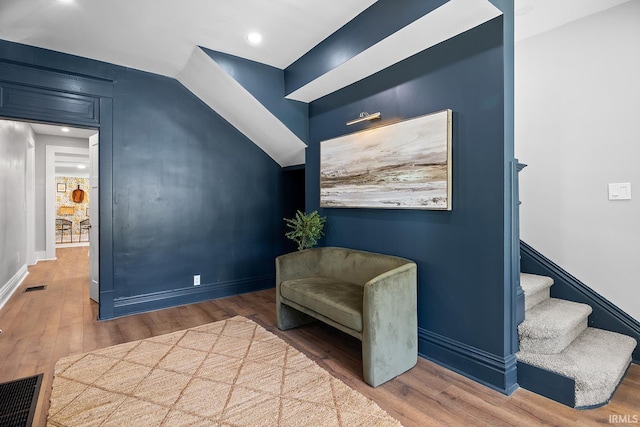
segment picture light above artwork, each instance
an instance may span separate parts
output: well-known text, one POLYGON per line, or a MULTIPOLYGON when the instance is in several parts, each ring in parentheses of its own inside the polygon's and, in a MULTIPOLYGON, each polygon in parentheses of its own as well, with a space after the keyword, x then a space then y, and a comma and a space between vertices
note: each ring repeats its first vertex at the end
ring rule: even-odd
POLYGON ((379 112, 371 114, 370 114, 366 112, 361 112, 358 118, 347 122, 346 125, 351 125, 365 121, 370 121, 372 120, 381 118, 381 113, 379 112))
MULTIPOLYGON (((451 142, 452 138, 452 111, 449 109, 387 125, 349 134, 320 142, 320 206, 326 208, 375 208, 451 210, 452 184, 451 142)), ((373 114, 361 118, 367 121, 373 114)))

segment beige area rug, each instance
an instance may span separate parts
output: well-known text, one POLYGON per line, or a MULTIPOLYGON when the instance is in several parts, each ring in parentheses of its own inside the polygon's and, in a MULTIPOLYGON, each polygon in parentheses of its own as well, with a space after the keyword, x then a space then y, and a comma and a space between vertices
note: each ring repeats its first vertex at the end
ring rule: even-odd
POLYGON ((240 316, 189 329, 60 359, 56 364, 48 420, 48 426, 227 426, 397 426, 401 425, 372 401, 331 375, 304 355, 251 320, 240 316))

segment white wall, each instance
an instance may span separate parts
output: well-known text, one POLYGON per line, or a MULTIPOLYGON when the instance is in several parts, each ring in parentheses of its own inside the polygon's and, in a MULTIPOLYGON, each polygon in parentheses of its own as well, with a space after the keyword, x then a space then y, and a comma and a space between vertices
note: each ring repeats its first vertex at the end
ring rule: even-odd
POLYGON ((8 296, 8 288, 18 284, 15 277, 21 270, 26 273, 26 152, 28 143, 33 143, 33 132, 28 124, 14 121, 0 120, 0 307, 8 296))
POLYGON ((516 154, 520 161, 529 165, 521 174, 521 238, 536 249, 636 319, 640 321, 640 2, 632 1, 516 43, 516 56, 516 154), (633 199, 629 201, 608 201, 607 183, 631 182, 633 199))
POLYGON ((88 148, 88 138, 76 138, 37 134, 35 137, 35 216, 35 251, 42 252, 46 250, 46 205, 45 201, 46 173, 46 146, 60 146, 82 148, 88 148))

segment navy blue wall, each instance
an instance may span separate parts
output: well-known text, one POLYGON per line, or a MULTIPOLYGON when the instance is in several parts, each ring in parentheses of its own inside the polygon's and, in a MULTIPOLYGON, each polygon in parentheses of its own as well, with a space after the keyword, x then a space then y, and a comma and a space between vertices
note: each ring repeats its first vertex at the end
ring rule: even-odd
POLYGON ((508 349, 512 326, 505 313, 506 295, 511 284, 505 277, 509 249, 505 247, 505 206, 511 203, 505 194, 505 168, 512 159, 505 159, 504 78, 503 23, 500 17, 419 54, 353 85, 313 102, 310 106, 310 144, 307 151, 306 200, 307 210, 317 209, 328 218, 324 245, 342 246, 391 254, 410 258, 418 263, 418 312, 421 354, 503 391, 512 389, 515 383, 515 361, 508 349), (448 108, 453 109, 453 210, 449 212, 437 211, 351 209, 319 209, 319 148, 321 141, 370 127, 378 126, 448 108), (345 122, 358 116, 361 111, 382 112, 382 123, 371 122, 347 127, 345 122))
POLYGON ((174 80, 128 70, 126 78, 118 81, 114 100, 114 136, 113 169, 114 201, 114 259, 115 299, 147 293, 192 287, 194 274, 201 274, 202 283, 211 284, 261 276, 273 273, 273 262, 281 237, 273 225, 281 223, 280 190, 281 168, 256 146, 174 80))
MULTIPOLYGON (((9 61, 52 70, 101 78, 113 82, 113 126, 100 132, 112 132, 112 147, 104 147, 112 150, 111 170, 101 163, 101 186, 112 187, 113 214, 111 235, 101 235, 101 242, 112 242, 113 252, 112 260, 101 256, 101 271, 114 271, 112 301, 101 301, 115 308, 107 317, 208 299, 273 286, 274 266, 273 260, 282 250, 283 239, 280 234, 282 219, 281 168, 260 149, 173 79, 77 57, 7 42, 0 41, 0 61, 9 61), (192 284, 194 274, 201 274, 202 285, 196 288, 192 284)), ((101 223, 108 222, 111 218, 101 216, 101 223)))

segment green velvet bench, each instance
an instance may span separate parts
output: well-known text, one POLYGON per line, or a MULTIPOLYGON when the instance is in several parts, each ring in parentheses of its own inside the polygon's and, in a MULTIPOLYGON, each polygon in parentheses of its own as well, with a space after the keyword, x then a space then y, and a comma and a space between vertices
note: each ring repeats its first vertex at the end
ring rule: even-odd
POLYGON ((336 247, 325 247, 304 250, 276 257, 276 303, 278 328, 285 330, 305 324, 317 319, 359 339, 362 343, 363 373, 365 382, 375 387, 411 369, 417 362, 417 266, 413 261, 393 256, 336 247))

